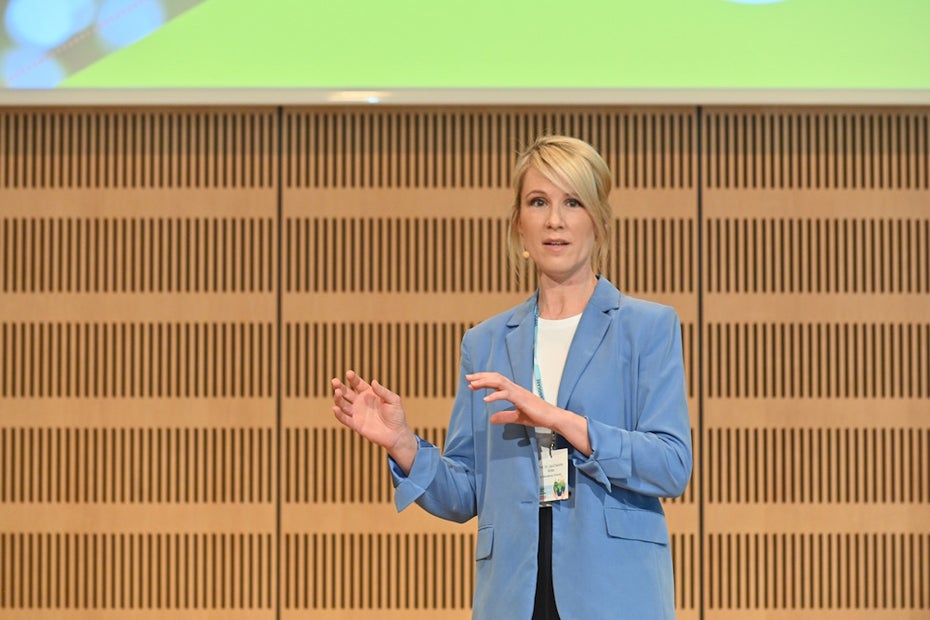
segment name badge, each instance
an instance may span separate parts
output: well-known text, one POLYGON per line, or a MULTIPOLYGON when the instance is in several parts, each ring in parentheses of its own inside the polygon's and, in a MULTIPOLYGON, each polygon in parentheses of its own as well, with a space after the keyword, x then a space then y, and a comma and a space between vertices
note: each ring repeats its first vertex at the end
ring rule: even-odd
POLYGON ((547 503, 569 499, 568 476, 569 471, 568 462, 568 448, 551 450, 543 448, 540 452, 540 503, 547 503))

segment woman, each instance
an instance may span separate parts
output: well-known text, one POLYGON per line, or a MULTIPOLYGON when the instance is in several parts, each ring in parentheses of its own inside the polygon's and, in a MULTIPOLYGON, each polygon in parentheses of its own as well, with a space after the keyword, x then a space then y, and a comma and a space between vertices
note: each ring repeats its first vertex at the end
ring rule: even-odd
POLYGON ((388 451, 398 511, 414 502, 441 518, 462 522, 478 516, 474 618, 674 618, 673 579, 668 532, 659 498, 681 495, 691 475, 692 458, 678 317, 671 308, 625 296, 597 272, 606 255, 612 214, 607 199, 611 186, 609 168, 588 143, 562 136, 541 137, 519 157, 513 174, 515 194, 511 215, 510 258, 532 258, 538 273, 538 290, 525 302, 472 328, 463 337, 459 381, 444 452, 414 435, 407 424, 400 397, 383 386, 347 371, 345 382, 333 378, 334 414, 340 422, 388 451))

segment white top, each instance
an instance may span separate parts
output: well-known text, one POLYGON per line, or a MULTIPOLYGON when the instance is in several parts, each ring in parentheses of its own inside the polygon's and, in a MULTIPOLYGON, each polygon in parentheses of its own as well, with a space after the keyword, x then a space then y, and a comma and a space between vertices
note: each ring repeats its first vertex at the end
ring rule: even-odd
MULTIPOLYGON (((569 349, 576 330, 580 321, 581 313, 574 316, 562 319, 538 319, 537 349, 536 353, 545 400, 551 404, 556 405, 562 376, 569 349)), ((548 445, 550 430, 544 427, 536 427, 537 437, 540 441, 540 445, 548 445)))

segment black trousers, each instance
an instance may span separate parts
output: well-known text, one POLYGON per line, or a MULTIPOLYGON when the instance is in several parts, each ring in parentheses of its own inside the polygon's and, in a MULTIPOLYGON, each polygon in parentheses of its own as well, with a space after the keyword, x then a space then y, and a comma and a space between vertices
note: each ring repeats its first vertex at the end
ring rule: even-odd
POLYGON ((537 584, 535 598, 535 603, 532 620, 560 620, 555 601, 552 579, 552 508, 540 508, 539 513, 539 535, 537 584))

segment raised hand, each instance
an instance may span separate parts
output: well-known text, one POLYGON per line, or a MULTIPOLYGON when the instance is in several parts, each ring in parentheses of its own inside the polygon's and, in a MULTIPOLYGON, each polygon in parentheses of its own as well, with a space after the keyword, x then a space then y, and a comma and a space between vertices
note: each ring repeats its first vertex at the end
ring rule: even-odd
POLYGON ((492 391, 483 399, 487 402, 506 401, 513 405, 515 409, 494 413, 489 420, 494 424, 513 423, 531 426, 550 426, 553 422, 556 408, 526 389, 496 372, 480 372, 466 375, 471 390, 488 389, 492 391))
POLYGON ((336 418, 344 425, 373 443, 385 448, 406 473, 412 464, 417 448, 417 440, 407 423, 400 396, 375 381, 369 383, 349 369, 346 374, 345 384, 338 378, 332 379, 334 405, 332 409, 336 418))
POLYGON ((550 428, 563 437, 584 455, 588 456, 593 452, 587 432, 587 419, 575 413, 552 405, 535 394, 496 372, 480 372, 466 375, 470 390, 488 389, 492 391, 484 397, 484 402, 506 401, 513 405, 514 409, 497 412, 491 415, 489 419, 492 424, 505 424, 509 423, 550 428))

